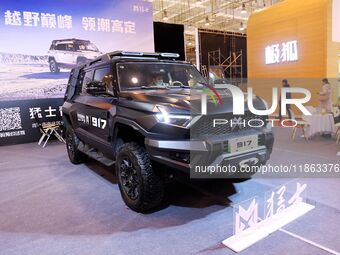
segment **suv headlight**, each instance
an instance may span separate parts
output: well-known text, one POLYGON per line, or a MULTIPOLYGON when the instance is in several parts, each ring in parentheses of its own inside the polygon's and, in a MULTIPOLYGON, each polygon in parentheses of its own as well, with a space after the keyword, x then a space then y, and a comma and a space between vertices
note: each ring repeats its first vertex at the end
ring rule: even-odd
POLYGON ((157 120, 161 123, 177 126, 183 127, 187 128, 189 125, 191 120, 191 116, 187 115, 169 114, 165 109, 161 107, 157 107, 159 111, 160 112, 155 115, 157 120))

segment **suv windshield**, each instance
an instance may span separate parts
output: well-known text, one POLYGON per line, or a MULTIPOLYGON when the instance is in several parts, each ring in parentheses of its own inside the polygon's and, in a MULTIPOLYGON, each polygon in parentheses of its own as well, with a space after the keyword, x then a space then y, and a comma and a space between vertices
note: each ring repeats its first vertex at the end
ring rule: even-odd
POLYGON ((161 89, 181 87, 193 87, 200 86, 206 83, 205 79, 201 75, 196 68, 188 64, 178 64, 154 62, 153 63, 141 62, 136 63, 121 63, 117 65, 119 82, 120 87, 121 91, 134 89, 157 88, 161 89))
POLYGON ((92 43, 87 42, 83 42, 81 43, 77 43, 74 45, 75 49, 75 50, 88 51, 99 51, 97 47, 92 43))

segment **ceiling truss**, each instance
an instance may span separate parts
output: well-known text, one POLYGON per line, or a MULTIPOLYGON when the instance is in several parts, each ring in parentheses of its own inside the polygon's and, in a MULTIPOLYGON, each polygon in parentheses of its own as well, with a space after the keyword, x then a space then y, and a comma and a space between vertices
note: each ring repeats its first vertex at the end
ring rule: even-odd
POLYGON ((176 24, 182 24, 191 27, 224 31, 239 32, 242 26, 246 29, 248 19, 251 13, 273 5, 282 0, 153 0, 154 16, 154 21, 166 22, 176 24))

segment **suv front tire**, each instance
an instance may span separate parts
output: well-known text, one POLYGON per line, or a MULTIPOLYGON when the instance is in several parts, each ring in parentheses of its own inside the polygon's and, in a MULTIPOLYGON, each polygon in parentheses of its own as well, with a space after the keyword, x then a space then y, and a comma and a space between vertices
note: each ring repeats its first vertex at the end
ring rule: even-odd
POLYGON ((54 73, 59 73, 60 71, 60 70, 57 63, 54 58, 53 58, 49 60, 49 67, 51 72, 54 73))
POLYGON ((164 189, 162 180, 155 172, 153 168, 148 154, 144 147, 132 142, 133 143, 127 143, 120 147, 117 157, 116 164, 116 174, 117 172, 119 186, 122 197, 127 206, 133 210, 139 212, 145 212, 158 206, 159 206, 163 198, 164 189))

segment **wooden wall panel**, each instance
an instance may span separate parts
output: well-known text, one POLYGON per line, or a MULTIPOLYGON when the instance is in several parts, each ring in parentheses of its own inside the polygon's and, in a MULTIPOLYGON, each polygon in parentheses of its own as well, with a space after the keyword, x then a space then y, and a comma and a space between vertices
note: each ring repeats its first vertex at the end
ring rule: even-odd
POLYGON ((252 15, 248 24, 248 29, 249 77, 264 78, 282 77, 288 75, 291 77, 321 77, 325 75, 326 69, 325 63, 326 59, 326 39, 327 33, 326 29, 327 5, 327 0, 313 0, 305 1, 287 0, 263 11, 252 15), (265 47, 272 44, 285 42, 298 39, 299 61, 294 63, 267 65, 265 63, 265 47))
MULTIPOLYGON (((327 30, 327 39, 328 37, 327 44, 327 76, 330 80, 331 84, 335 85, 334 86, 333 95, 333 100, 335 103, 338 102, 340 88, 339 84, 340 62, 339 56, 340 52, 340 43, 338 42, 333 42, 332 31, 333 22, 332 17, 333 13, 332 8, 333 6, 332 1, 328 1, 327 30)), ((337 25, 340 26, 340 24, 337 25)))

